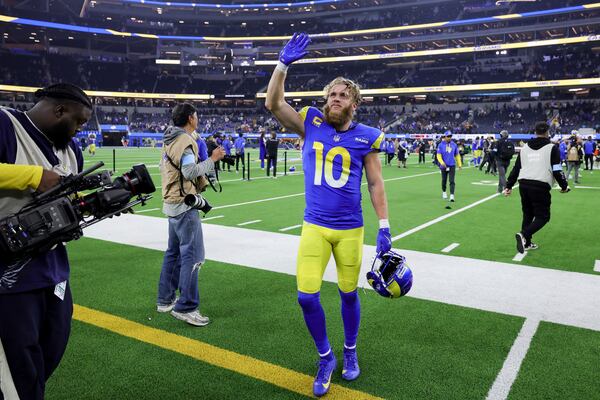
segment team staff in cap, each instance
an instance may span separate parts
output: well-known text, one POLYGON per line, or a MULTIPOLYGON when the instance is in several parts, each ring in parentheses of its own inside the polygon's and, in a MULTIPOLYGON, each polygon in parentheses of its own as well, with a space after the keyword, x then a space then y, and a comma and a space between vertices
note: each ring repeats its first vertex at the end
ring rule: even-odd
POLYGON ((449 130, 445 132, 442 140, 437 149, 437 160, 441 169, 442 185, 442 199, 448 199, 447 190, 446 192, 448 178, 450 182, 450 201, 455 202, 454 192, 455 194, 455 178, 456 166, 460 169, 462 168, 462 164, 457 144, 452 139, 452 132, 449 130))

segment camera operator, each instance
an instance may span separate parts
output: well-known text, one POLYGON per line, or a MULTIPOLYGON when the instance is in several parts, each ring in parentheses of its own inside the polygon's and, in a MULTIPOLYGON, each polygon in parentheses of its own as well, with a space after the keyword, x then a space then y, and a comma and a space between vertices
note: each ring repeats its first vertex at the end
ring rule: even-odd
POLYGON ((188 194, 199 195, 203 188, 202 178, 207 174, 214 173, 214 168, 225 155, 223 147, 215 147, 207 160, 198 163, 198 147, 193 136, 198 124, 198 117, 195 107, 187 102, 176 106, 172 113, 173 125, 165 131, 163 141, 164 145, 160 168, 162 181, 163 211, 169 218, 169 232, 168 247, 165 253, 158 288, 157 311, 165 313, 169 312, 176 318, 195 326, 203 326, 209 324, 209 319, 199 313, 198 271, 205 260, 205 253, 200 219, 198 210, 185 204, 184 199, 188 194), (176 291, 179 287, 180 296, 176 298, 176 291))
MULTIPOLYGON (((0 378, 0 389, 5 398, 40 399, 44 397, 45 384, 61 360, 69 338, 73 307, 70 289, 68 282, 70 270, 65 246, 60 244, 51 250, 42 253, 25 262, 20 262, 10 265, 0 259, 0 365, 5 367, 0 378)), ((79 88, 70 84, 60 83, 35 91, 35 97, 39 100, 32 109, 25 112, 0 107, 0 163, 19 164, 24 172, 18 177, 2 178, 3 183, 0 192, 0 219, 16 212, 32 199, 32 188, 40 177, 39 190, 45 190, 58 181, 56 174, 63 176, 77 173, 83 169, 83 158, 80 148, 73 140, 76 134, 92 115, 92 104, 88 96, 79 88), (40 171, 39 167, 52 172, 40 171)))

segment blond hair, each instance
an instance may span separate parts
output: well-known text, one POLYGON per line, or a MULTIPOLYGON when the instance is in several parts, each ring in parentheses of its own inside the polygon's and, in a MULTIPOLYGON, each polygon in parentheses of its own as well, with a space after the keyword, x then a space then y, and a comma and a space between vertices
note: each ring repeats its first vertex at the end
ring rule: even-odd
POLYGON ((362 97, 360 91, 360 86, 352 80, 342 77, 337 77, 328 84, 324 89, 324 97, 326 101, 329 96, 331 90, 334 86, 339 85, 345 85, 353 101, 357 106, 362 102, 362 97))

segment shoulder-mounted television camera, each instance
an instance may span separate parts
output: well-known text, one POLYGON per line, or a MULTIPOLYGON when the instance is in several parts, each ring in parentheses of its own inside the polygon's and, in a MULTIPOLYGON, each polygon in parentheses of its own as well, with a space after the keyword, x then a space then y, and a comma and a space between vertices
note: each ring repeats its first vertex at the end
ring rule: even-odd
POLYGON ((66 176, 57 186, 42 194, 34 195, 33 200, 24 206, 19 212, 0 219, 0 257, 10 265, 49 250, 59 243, 79 239, 83 234, 83 229, 112 216, 127 212, 132 212, 131 207, 144 203, 153 196, 147 194, 155 192, 155 186, 145 165, 136 165, 129 171, 112 181, 110 171, 104 171, 94 174, 90 174, 105 164, 100 162, 76 175, 66 176), (88 194, 80 194, 79 192, 92 190, 99 189, 88 194))

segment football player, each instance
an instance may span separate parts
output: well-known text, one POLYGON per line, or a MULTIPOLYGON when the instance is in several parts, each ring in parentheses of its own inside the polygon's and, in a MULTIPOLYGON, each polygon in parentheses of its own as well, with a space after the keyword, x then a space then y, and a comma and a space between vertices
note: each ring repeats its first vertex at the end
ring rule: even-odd
POLYGON ((320 358, 318 370, 312 389, 316 397, 328 393, 332 375, 338 365, 327 336, 325 315, 320 300, 320 290, 325 269, 332 252, 336 263, 345 338, 342 378, 354 381, 360 374, 356 350, 356 344, 360 321, 360 306, 356 288, 361 266, 364 231, 361 204, 361 184, 363 167, 365 169, 371 201, 378 217, 380 227, 377 238, 377 252, 388 252, 391 247, 387 203, 378 153, 384 140, 384 134, 378 129, 354 122, 353 116, 361 100, 359 86, 351 80, 339 77, 328 84, 325 89, 326 104, 322 110, 312 107, 304 107, 299 113, 284 100, 284 83, 289 65, 306 55, 310 37, 304 33, 295 34, 280 52, 279 61, 269 82, 266 99, 266 106, 287 130, 298 133, 304 141, 302 151, 305 186, 306 205, 297 263, 298 300, 308 329, 315 342, 320 358))

